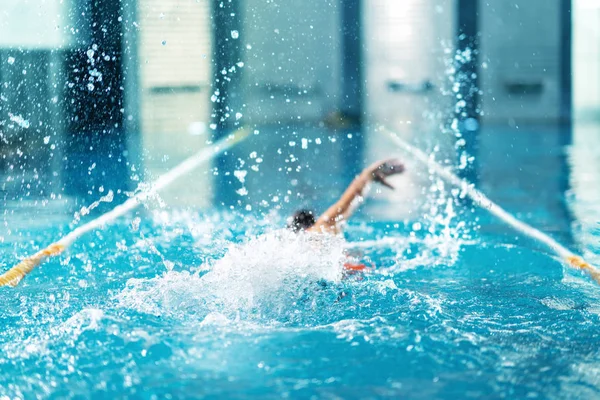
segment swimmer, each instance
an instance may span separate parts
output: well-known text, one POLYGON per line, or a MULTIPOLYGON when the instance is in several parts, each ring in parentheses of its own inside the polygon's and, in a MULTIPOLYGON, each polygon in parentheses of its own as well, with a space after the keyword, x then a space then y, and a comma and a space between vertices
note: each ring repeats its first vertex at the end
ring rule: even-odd
POLYGON ((355 210, 363 201, 371 182, 377 182, 393 190, 395 188, 386 181, 387 177, 404 172, 404 167, 402 163, 395 159, 390 159, 377 162, 363 170, 361 174, 357 176, 345 191, 338 201, 330 207, 316 220, 312 211, 308 210, 300 210, 295 213, 288 223, 288 227, 295 232, 306 231, 316 233, 340 234, 345 223, 355 210))
MULTIPOLYGON (((288 228, 295 232, 307 231, 306 232, 337 235, 342 233, 343 226, 355 210, 364 200, 364 198, 372 182, 376 182, 385 186, 393 190, 395 188, 387 182, 386 178, 390 176, 402 173, 405 169, 403 164, 398 159, 389 159, 376 162, 363 170, 361 174, 356 177, 336 203, 331 206, 316 220, 312 211, 303 209, 298 211, 293 215, 288 223, 288 228)), ((344 266, 347 272, 352 273, 358 271, 366 270, 366 266, 362 264, 356 264, 346 263, 344 266)))

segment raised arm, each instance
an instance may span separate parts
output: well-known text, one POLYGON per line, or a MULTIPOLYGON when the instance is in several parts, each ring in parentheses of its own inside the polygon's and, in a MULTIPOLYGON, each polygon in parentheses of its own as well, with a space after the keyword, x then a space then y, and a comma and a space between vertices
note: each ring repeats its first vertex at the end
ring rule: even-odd
POLYGON ((365 190, 372 181, 378 182, 391 189, 395 189, 385 180, 386 177, 404 172, 404 165, 396 159, 379 161, 364 169, 360 175, 356 177, 337 202, 321 215, 312 227, 307 230, 314 232, 340 233, 340 224, 348 219, 355 209, 363 202, 364 198, 365 190))

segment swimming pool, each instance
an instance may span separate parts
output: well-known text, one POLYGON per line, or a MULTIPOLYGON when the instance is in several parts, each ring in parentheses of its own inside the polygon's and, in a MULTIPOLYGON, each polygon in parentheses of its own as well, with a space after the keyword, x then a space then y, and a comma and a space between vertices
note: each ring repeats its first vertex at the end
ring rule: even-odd
MULTIPOLYGON (((312 176, 309 186, 327 188, 311 197, 282 202, 279 210, 213 208, 204 210, 162 207, 157 202, 108 228, 88 235, 72 247, 66 256, 49 261, 15 289, 0 290, 0 395, 12 397, 41 397, 64 398, 125 396, 135 398, 229 397, 360 398, 393 397, 430 398, 471 397, 591 398, 600 394, 599 289, 586 277, 567 269, 541 247, 517 234, 472 205, 454 201, 447 186, 423 198, 420 211, 407 218, 377 217, 386 203, 380 198, 366 206, 347 228, 346 242, 334 240, 321 252, 311 252, 304 239, 277 233, 291 209, 304 202, 323 208, 343 187, 343 169, 332 159, 326 173, 296 176, 301 186, 312 176), (344 252, 376 266, 373 272, 339 281, 339 260, 344 252)), ((502 205, 574 249, 580 249, 592 263, 600 260, 598 219, 593 196, 582 199, 568 189, 574 154, 581 159, 581 147, 566 147, 541 128, 486 132, 481 138, 478 157, 482 189, 502 205)), ((0 243, 3 269, 69 231, 78 206, 66 201, 5 201, 4 230, 0 243)), ((263 182, 264 197, 286 196, 288 183, 268 175, 272 166, 262 165, 267 176, 248 174, 248 191, 253 193, 252 178, 263 182)))

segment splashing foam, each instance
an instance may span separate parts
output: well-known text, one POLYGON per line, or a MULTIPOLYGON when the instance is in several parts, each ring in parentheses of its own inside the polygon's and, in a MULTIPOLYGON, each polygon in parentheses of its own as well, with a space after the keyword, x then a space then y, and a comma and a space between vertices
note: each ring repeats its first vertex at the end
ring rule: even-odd
POLYGON ((229 317, 240 318, 276 313, 287 313, 312 292, 319 290, 321 281, 336 283, 341 280, 344 259, 344 238, 328 235, 303 233, 295 234, 286 230, 278 230, 251 239, 241 244, 232 244, 223 258, 209 265, 201 266, 197 273, 170 271, 161 276, 150 279, 130 279, 125 289, 117 296, 120 306, 155 315, 169 315, 188 318, 192 314, 202 318, 215 311, 229 317))

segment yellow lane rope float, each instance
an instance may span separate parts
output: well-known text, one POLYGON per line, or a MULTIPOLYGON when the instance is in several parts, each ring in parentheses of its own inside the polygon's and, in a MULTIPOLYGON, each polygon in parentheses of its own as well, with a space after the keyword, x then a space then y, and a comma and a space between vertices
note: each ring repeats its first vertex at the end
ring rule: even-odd
POLYGON ((539 230, 521 221, 496 204, 467 181, 458 177, 447 168, 440 165, 432 158, 419 149, 406 142, 393 132, 385 128, 381 128, 383 132, 387 133, 395 144, 424 165, 448 182, 458 187, 466 193, 475 203, 489 212, 521 233, 547 246, 565 262, 570 267, 587 272, 599 285, 600 283, 600 270, 589 264, 581 257, 575 254, 547 235, 539 230))
POLYGON ((75 229, 59 240, 44 249, 25 259, 5 273, 0 276, 0 286, 17 286, 24 277, 48 258, 60 254, 76 240, 87 232, 100 228, 129 212, 137 207, 144 201, 169 185, 174 181, 219 154, 227 150, 249 136, 249 130, 242 127, 228 136, 201 150, 189 157, 160 177, 145 190, 141 191, 110 211, 91 221, 75 229))

